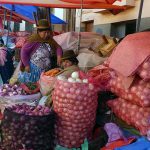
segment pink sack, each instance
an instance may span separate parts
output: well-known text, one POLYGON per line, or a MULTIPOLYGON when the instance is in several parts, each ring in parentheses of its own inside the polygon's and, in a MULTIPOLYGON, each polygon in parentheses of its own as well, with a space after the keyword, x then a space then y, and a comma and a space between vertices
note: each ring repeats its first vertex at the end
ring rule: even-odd
POLYGON ((139 106, 133 104, 123 99, 119 98, 115 100, 111 100, 107 102, 108 106, 111 107, 112 110, 116 115, 117 116, 127 123, 128 125, 132 125, 133 126, 140 131, 142 135, 146 135, 148 130, 150 130, 150 121, 149 123, 150 116, 150 108, 143 108, 139 106))
POLYGON ((146 81, 150 80, 150 58, 148 59, 142 64, 138 70, 138 73, 142 79, 146 81))
POLYGON ((66 81, 62 81, 58 80, 55 85, 55 87, 54 91, 52 95, 53 104, 55 113, 56 113, 56 123, 55 127, 56 139, 59 145, 61 145, 67 148, 77 148, 81 146, 84 142, 85 137, 86 138, 90 139, 92 138, 92 134, 93 128, 95 124, 96 115, 97 103, 97 91, 93 86, 91 89, 91 84, 85 83, 71 83, 66 81))
POLYGON ((150 83, 148 82, 142 81, 144 80, 137 79, 135 83, 134 81, 132 85, 130 88, 125 88, 123 84, 123 79, 118 75, 117 77, 117 75, 111 79, 110 83, 110 87, 111 91, 117 95, 118 96, 129 101, 134 104, 136 104, 143 107, 150 107, 150 83))

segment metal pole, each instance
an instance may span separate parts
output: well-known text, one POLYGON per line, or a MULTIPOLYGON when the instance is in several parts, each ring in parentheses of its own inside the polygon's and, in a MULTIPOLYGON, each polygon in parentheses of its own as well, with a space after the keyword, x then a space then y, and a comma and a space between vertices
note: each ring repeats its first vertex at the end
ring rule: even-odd
POLYGON ((3 30, 5 26, 6 16, 6 9, 4 9, 4 15, 3 26, 3 30))
POLYGON ((81 29, 81 24, 82 20, 83 8, 83 0, 81 0, 81 7, 80 11, 81 9, 80 18, 79 30, 78 35, 78 42, 77 53, 79 53, 80 46, 81 34, 80 35, 81 29))
POLYGON ((144 0, 141 0, 139 12, 138 17, 136 24, 136 32, 139 32, 140 28, 141 19, 142 13, 143 8, 144 0))
POLYGON ((12 5, 12 8, 10 14, 10 20, 8 22, 8 32, 7 39, 6 46, 8 46, 8 38, 10 30, 10 28, 12 17, 12 13, 14 9, 14 5, 12 5))

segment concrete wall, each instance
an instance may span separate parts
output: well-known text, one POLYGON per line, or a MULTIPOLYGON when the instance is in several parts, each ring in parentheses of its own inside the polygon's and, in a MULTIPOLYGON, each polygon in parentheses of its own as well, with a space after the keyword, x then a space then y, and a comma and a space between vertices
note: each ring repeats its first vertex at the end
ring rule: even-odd
MULTIPOLYGON (((140 2, 140 0, 135 0, 135 7, 128 8, 128 9, 116 15, 114 15, 109 12, 104 12, 94 13, 94 10, 87 10, 84 12, 83 13, 82 22, 85 22, 90 20, 94 20, 94 25, 107 24, 118 22, 126 21, 131 20, 137 19, 139 10, 140 2)), ((145 0, 144 3, 143 7, 143 11, 142 18, 146 18, 150 17, 150 0, 145 0)), ((76 17, 77 17, 76 22, 76 27, 79 27, 79 21, 80 23, 79 18, 80 18, 78 14, 76 17)))

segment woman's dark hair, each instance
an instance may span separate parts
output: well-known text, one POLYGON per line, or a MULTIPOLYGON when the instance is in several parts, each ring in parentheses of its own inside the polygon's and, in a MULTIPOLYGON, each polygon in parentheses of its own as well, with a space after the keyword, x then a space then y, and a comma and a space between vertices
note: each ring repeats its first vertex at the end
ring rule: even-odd
POLYGON ((72 57, 74 58, 68 58, 67 60, 71 61, 73 64, 73 65, 77 65, 79 61, 78 61, 76 57, 72 57))

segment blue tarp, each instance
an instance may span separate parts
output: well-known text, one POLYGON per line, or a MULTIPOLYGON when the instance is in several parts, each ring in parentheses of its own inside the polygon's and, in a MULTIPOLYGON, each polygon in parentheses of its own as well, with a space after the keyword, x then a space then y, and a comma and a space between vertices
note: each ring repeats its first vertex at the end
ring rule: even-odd
MULTIPOLYGON (((0 6, 2 6, 6 8, 7 9, 12 10, 16 13, 20 15, 28 18, 33 21, 34 20, 33 13, 34 12, 38 11, 37 10, 37 7, 35 6, 18 5, 17 4, 11 5, 13 4, 1 4, 0 6)), ((66 22, 55 16, 56 15, 51 14, 51 20, 52 24, 66 24, 66 22)))

